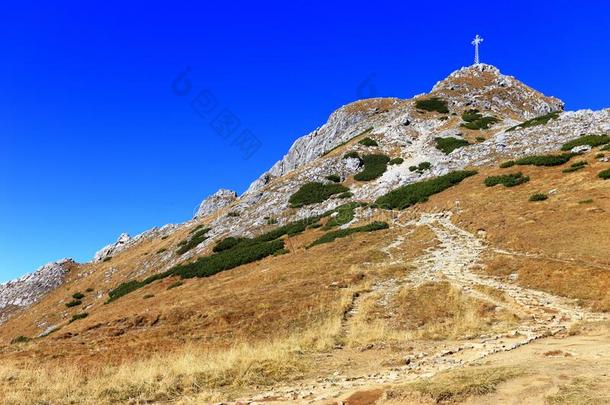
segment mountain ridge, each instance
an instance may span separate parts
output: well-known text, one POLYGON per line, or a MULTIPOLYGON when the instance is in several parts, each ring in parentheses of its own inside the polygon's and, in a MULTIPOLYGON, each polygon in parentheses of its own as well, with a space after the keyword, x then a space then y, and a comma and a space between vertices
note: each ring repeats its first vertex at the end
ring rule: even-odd
MULTIPOLYGON (((282 177, 323 156, 334 148, 375 126, 370 135, 382 134, 387 139, 392 139, 400 146, 404 146, 404 135, 416 126, 416 132, 425 134, 433 131, 439 136, 461 136, 462 129, 435 122, 433 126, 427 118, 418 122, 417 113, 410 104, 413 100, 433 96, 443 96, 452 108, 462 109, 478 107, 493 113, 504 114, 504 129, 520 123, 516 118, 527 119, 539 115, 563 110, 564 104, 561 100, 547 96, 523 84, 513 77, 504 75, 493 65, 479 64, 458 69, 434 85, 430 93, 417 95, 411 99, 383 98, 360 100, 344 105, 332 113, 325 124, 308 134, 298 138, 289 149, 286 155, 252 183, 242 195, 222 189, 203 200, 194 219, 200 219, 232 204, 237 206, 237 211, 258 204, 262 197, 262 192, 274 178, 282 177), (214 203, 208 209, 205 202, 219 199, 220 203, 214 203), (383 115, 381 126, 375 122, 375 116, 383 115)), ((506 132, 499 138, 495 138, 494 153, 484 150, 488 145, 476 144, 469 148, 459 149, 449 157, 436 153, 434 157, 426 155, 412 159, 411 163, 427 159, 435 163, 447 163, 446 169, 433 167, 427 176, 445 174, 449 168, 455 170, 477 161, 488 163, 494 159, 492 155, 510 152, 518 153, 517 149, 524 149, 525 154, 549 151, 578 133, 609 131, 608 118, 610 114, 607 109, 596 112, 588 110, 562 113, 566 125, 558 128, 565 136, 547 136, 543 139, 545 148, 535 141, 528 145, 524 137, 506 132), (511 149, 511 145, 519 145, 511 149)), ((181 226, 189 226, 190 220, 181 225, 170 224, 145 231, 133 238, 123 233, 117 241, 103 248, 94 255, 93 262, 99 262, 147 238, 165 236, 181 226)), ((397 186, 415 180, 412 172, 390 170, 383 175, 378 186, 356 193, 356 197, 370 198, 397 186)), ((353 162, 340 161, 331 168, 343 176, 352 175, 360 167, 353 167, 353 162)), ((249 232, 242 226, 225 225, 224 232, 249 232)), ((257 215, 247 227, 264 225, 262 218, 269 215, 257 215)), ((278 215, 281 210, 273 209, 268 202, 261 211, 271 215, 278 215)), ((414 139, 417 148, 424 149, 430 146, 414 139)), ((534 133, 541 128, 528 130, 534 133)), ((311 215, 324 209, 305 214, 311 215)))

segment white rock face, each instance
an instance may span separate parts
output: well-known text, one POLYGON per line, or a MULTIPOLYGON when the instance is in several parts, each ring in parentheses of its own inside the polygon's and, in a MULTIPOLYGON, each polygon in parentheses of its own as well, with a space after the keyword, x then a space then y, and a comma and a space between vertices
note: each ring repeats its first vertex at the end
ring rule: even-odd
POLYGON ((6 319, 7 315, 3 315, 3 310, 12 307, 26 307, 38 301, 48 292, 54 289, 63 283, 64 277, 68 270, 70 265, 75 263, 72 259, 63 259, 56 262, 46 264, 35 271, 20 278, 6 283, 0 284, 0 324, 6 319))
POLYGON ((127 233, 122 233, 119 237, 116 242, 108 245, 104 247, 95 254, 94 258, 94 262, 98 262, 103 260, 108 257, 111 257, 114 253, 118 253, 126 247, 131 238, 127 233))
POLYGON ((136 244, 145 239, 166 236, 173 232, 175 229, 179 228, 179 225, 172 224, 168 224, 161 227, 155 227, 135 236, 132 238, 126 233, 122 233, 117 240, 117 241, 100 249, 94 256, 93 262, 99 262, 104 260, 105 258, 110 257, 136 244))
POLYGON ((357 102, 342 107, 331 114, 327 123, 309 134, 297 139, 283 158, 273 165, 271 169, 252 183, 246 193, 247 194, 257 191, 268 182, 269 177, 279 177, 300 166, 317 158, 338 145, 352 138, 367 129, 366 127, 357 127, 358 123, 380 112, 380 104, 398 104, 400 99, 371 99, 357 102))
POLYGON ((208 216, 216 211, 229 205, 237 199, 237 193, 234 191, 226 189, 220 189, 213 194, 202 201, 194 218, 200 218, 208 216))

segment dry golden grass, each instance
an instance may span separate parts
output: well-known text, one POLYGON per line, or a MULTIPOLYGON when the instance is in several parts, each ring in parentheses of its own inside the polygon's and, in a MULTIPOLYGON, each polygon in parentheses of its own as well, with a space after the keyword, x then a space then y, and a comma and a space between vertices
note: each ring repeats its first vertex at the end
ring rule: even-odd
POLYGON ((424 400, 430 400, 434 402, 456 402, 471 396, 476 396, 485 395, 494 392, 499 384, 525 374, 521 369, 508 367, 473 367, 453 370, 441 373, 429 379, 424 379, 408 384, 404 386, 395 388, 387 392, 387 399, 393 402, 397 400, 406 400, 413 397, 414 393, 418 394, 424 400))
POLYGON ((279 382, 288 382, 301 377, 312 365, 308 354, 330 349, 334 345, 340 329, 340 319, 335 319, 284 339, 254 344, 243 343, 221 351, 208 352, 191 345, 177 352, 155 356, 147 360, 132 362, 118 366, 107 366, 95 371, 80 369, 76 364, 45 368, 35 364, 23 366, 4 364, 0 366, 0 396, 3 404, 49 403, 54 404, 108 404, 132 400, 143 401, 159 401, 172 400, 185 396, 196 396, 200 401, 218 399, 242 388, 252 386, 267 386, 279 382))
POLYGON ((416 339, 428 339, 435 340, 464 338, 492 331, 502 331, 506 330, 516 323, 516 318, 511 314, 503 310, 497 311, 495 306, 466 296, 457 288, 446 282, 427 283, 414 289, 406 287, 400 290, 393 303, 394 311, 397 315, 397 322, 403 330, 407 330, 409 338, 416 339))
POLYGON ((594 310, 606 312, 610 310, 610 272, 605 268, 600 268, 564 261, 553 260, 545 258, 522 257, 510 255, 487 255, 485 261, 486 265, 484 271, 495 276, 506 276, 513 273, 518 275, 517 282, 521 285, 580 300, 584 303, 590 305, 594 310))
POLYGON ((480 284, 476 284, 472 286, 474 289, 483 293, 499 301, 503 302, 507 300, 507 296, 505 292, 493 287, 485 285, 480 284))
POLYGON ((600 392, 597 382, 589 378, 576 378, 568 384, 561 385, 557 393, 546 398, 546 402, 551 405, 604 405, 610 403, 610 397, 604 392, 600 392))

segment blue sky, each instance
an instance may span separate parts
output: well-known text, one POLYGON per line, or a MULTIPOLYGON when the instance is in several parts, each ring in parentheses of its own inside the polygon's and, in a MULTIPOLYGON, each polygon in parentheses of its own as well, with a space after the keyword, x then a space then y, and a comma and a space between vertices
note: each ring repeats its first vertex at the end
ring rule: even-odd
POLYGON ((275 2, 114 2, 23 1, 2 4, 0 23, 0 281, 8 280, 64 256, 87 262, 98 248, 116 239, 120 232, 135 234, 157 225, 188 220, 200 200, 222 186, 243 192, 251 182, 280 158, 296 138, 322 125, 333 110, 356 99, 373 95, 407 98, 426 91, 452 71, 472 62, 471 38, 478 32, 485 38, 480 58, 547 94, 562 98, 569 109, 610 107, 610 29, 607 23, 610 7, 599 0, 576 8, 574 2, 418 2, 275 2), (218 133, 213 119, 221 113, 239 121, 233 134, 218 133), (172 90, 172 81, 189 67, 190 92, 172 90), (246 160, 247 149, 235 139, 256 139, 261 146, 246 160), (199 95, 198 114, 190 104, 199 95))

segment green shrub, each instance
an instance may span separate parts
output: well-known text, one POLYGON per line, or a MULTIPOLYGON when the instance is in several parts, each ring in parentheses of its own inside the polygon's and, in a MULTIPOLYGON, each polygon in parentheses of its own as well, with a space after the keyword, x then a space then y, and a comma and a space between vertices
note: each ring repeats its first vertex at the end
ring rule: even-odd
POLYGON ((167 251, 167 248, 162 248, 156 251, 158 252, 155 253, 159 254, 164 252, 167 251))
POLYGON ((85 298, 85 294, 84 294, 80 292, 74 292, 76 293, 72 294, 72 298, 74 298, 76 300, 83 300, 81 299, 85 298))
POLYGON ((378 143, 374 140, 369 137, 366 137, 364 138, 358 142, 360 144, 365 146, 370 147, 378 146, 378 143))
POLYGON ((200 230, 200 229, 204 229, 206 227, 202 224, 199 224, 201 225, 198 225, 191 230, 190 231, 189 233, 192 234, 200 230))
POLYGON ((481 115, 478 109, 471 109, 464 112, 463 112, 461 117, 463 121, 468 122, 473 122, 482 118, 484 118, 483 117, 482 113, 481 115))
POLYGON ((389 228, 389 225, 385 222, 376 221, 369 224, 363 226, 352 228, 345 229, 329 232, 317 239, 308 246, 309 247, 315 246, 321 244, 328 243, 332 242, 337 239, 346 237, 355 233, 366 232, 370 232, 389 228))
POLYGON ((478 136, 474 139, 478 142, 483 142, 487 139, 484 137, 478 136))
POLYGON ((484 184, 488 187, 492 187, 499 184, 503 184, 506 187, 513 187, 525 183, 529 181, 529 177, 525 176, 520 172, 514 173, 505 175, 495 176, 490 176, 485 179, 484 184))
POLYGON ((339 184, 325 184, 317 182, 311 182, 305 184, 289 198, 290 207, 297 208, 307 205, 320 203, 328 199, 333 195, 348 191, 349 191, 349 188, 339 184))
POLYGON ((74 314, 70 320, 69 323, 86 318, 88 315, 88 313, 80 313, 78 314, 74 314))
POLYGON ((10 343, 13 344, 27 343, 28 342, 31 340, 29 337, 24 336, 20 335, 22 336, 18 336, 12 339, 10 343))
POLYGON ((569 161, 569 160, 576 155, 572 153, 564 153, 560 155, 537 155, 526 157, 516 160, 516 165, 523 165, 546 166, 556 166, 561 165, 569 161))
POLYGON ((610 169, 606 169, 598 173, 598 177, 605 180, 610 179, 610 169))
POLYGON ((455 171, 439 177, 410 184, 400 187, 378 198, 376 201, 377 206, 387 209, 404 209, 417 203, 427 201, 430 196, 441 192, 459 183, 467 177, 475 175, 477 171, 455 171))
POLYGON ((112 258, 112 256, 107 256, 109 257, 105 257, 103 260, 103 262, 107 262, 111 260, 112 258))
POLYGON ((231 236, 225 238, 221 240, 214 246, 213 251, 214 252, 219 252, 230 249, 245 241, 250 241, 250 239, 241 237, 235 237, 231 236))
POLYGON ((491 126, 499 121, 498 119, 492 116, 484 116, 480 114, 478 110, 474 109, 466 111, 462 115, 462 120, 465 121, 461 126, 472 130, 485 130, 490 128, 491 126))
POLYGON ((184 264, 178 265, 164 272, 153 275, 143 280, 132 280, 121 284, 116 288, 110 291, 107 303, 112 302, 119 298, 151 283, 172 276, 179 276, 184 279, 196 277, 208 277, 223 271, 237 267, 244 264, 250 263, 271 255, 285 246, 283 240, 259 241, 255 239, 249 240, 249 243, 239 244, 230 249, 199 258, 192 262, 184 264))
POLYGON ((355 175, 354 179, 358 181, 370 181, 378 178, 382 176, 387 169, 387 165, 390 160, 388 156, 381 154, 373 154, 371 155, 365 155, 362 159, 364 165, 364 169, 360 172, 355 175))
POLYGON ((333 175, 330 175, 326 176, 326 179, 335 183, 337 183, 341 182, 341 178, 337 175, 331 174, 333 175))
POLYGON ((604 153, 597 153, 595 156, 596 159, 600 159, 605 157, 604 153))
POLYGON ((348 191, 349 192, 344 192, 340 194, 337 195, 337 198, 342 199, 349 198, 353 197, 353 193, 348 191))
POLYGON ((308 228, 313 229, 319 228, 322 227, 322 224, 318 222, 316 223, 314 223, 308 226, 308 228))
POLYGON ((578 202, 578 204, 589 204, 593 203, 593 199, 586 199, 588 200, 583 200, 578 202))
POLYGON ((274 241, 248 244, 237 246, 232 249, 214 254, 209 256, 202 257, 193 262, 186 264, 177 266, 171 269, 172 275, 178 275, 183 278, 204 277, 208 277, 223 271, 237 267, 244 264, 250 263, 271 255, 285 246, 283 240, 272 240, 274 241))
POLYGON ((167 287, 167 290, 173 289, 181 286, 185 283, 181 281, 177 281, 175 282, 174 282, 167 287))
POLYGON ((82 302, 81 300, 77 300, 75 299, 65 304, 66 306, 66 307, 70 308, 78 306, 82 304, 82 302))
POLYGON ((435 111, 441 113, 450 113, 446 101, 438 97, 429 97, 431 98, 416 100, 415 107, 420 110, 431 111, 431 112, 435 111))
POLYGON ((323 229, 327 230, 335 226, 338 226, 346 224, 350 222, 354 219, 355 215, 355 209, 361 206, 362 204, 358 202, 351 202, 340 206, 335 209, 336 215, 330 218, 325 225, 323 229))
POLYGON ((603 145, 610 143, 610 138, 606 135, 583 135, 578 138, 568 142, 561 146, 561 150, 568 151, 575 147, 579 146, 588 145, 592 147, 603 145))
POLYGON ((587 164, 587 162, 585 161, 580 161, 576 163, 575 163, 570 166, 570 168, 563 169, 562 172, 567 173, 574 172, 578 170, 583 169, 587 164))
POLYGON ((604 146, 599 150, 604 151, 610 151, 610 144, 608 144, 604 146))
POLYGON ((149 299, 154 297, 154 294, 145 294, 143 297, 143 299, 149 299))
POLYGON ((435 138, 436 144, 436 148, 442 151, 443 153, 448 154, 454 150, 471 144, 464 139, 460 139, 452 137, 438 137, 435 138))
POLYGON ((507 129, 507 131, 513 131, 517 129, 527 128, 542 125, 546 125, 550 120, 559 118, 560 111, 556 111, 526 121, 511 128, 507 129))
POLYGON ((351 158, 360 159, 360 158, 359 154, 355 151, 349 151, 351 152, 347 152, 343 157, 344 159, 351 158))
POLYGON ((272 256, 278 256, 290 253, 291 252, 287 249, 283 248, 283 249, 278 250, 272 254, 274 255, 272 256))
POLYGON ((515 165, 516 164, 515 161, 511 160, 509 161, 507 161, 500 164, 500 168, 509 168, 515 165))
POLYGON ((208 239, 207 233, 212 229, 210 228, 201 228, 191 234, 190 238, 182 241, 179 244, 180 247, 176 250, 177 255, 181 255, 189 251, 197 246, 207 239, 208 239))
POLYGON ((85 291, 89 293, 94 291, 94 289, 90 287, 85 290, 85 291))
POLYGON ((403 163, 404 161, 405 160, 401 157, 397 157, 392 159, 387 163, 390 165, 398 165, 403 163))
POLYGON ((417 166, 411 166, 409 167, 409 171, 413 172, 417 171, 420 174, 424 173, 422 172, 431 168, 431 163, 426 161, 427 162, 422 162, 417 166))
POLYGON ((529 201, 534 202, 547 200, 548 198, 549 197, 545 194, 539 193, 535 193, 529 197, 529 201))

